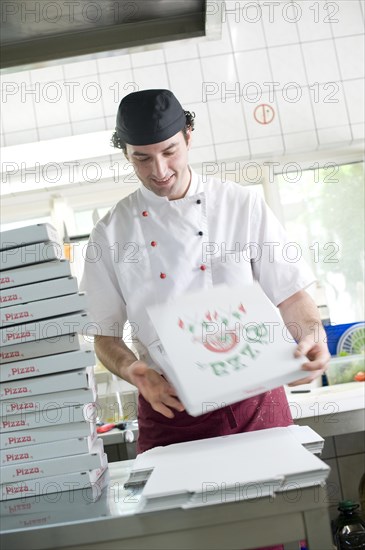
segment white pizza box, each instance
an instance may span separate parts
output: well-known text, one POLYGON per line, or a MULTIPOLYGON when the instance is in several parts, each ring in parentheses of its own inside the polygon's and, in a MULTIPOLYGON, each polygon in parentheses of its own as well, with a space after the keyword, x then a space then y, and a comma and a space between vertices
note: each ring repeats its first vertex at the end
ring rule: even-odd
POLYGON ((96 407, 96 403, 89 403, 85 405, 72 406, 55 409, 49 409, 35 412, 25 413, 19 416, 11 416, 4 418, 0 418, 0 434, 6 434, 12 432, 22 431, 27 429, 40 428, 47 426, 55 427, 60 424, 70 424, 74 422, 78 422, 87 421, 91 422, 95 421, 96 407))
POLYGON ((0 399, 7 400, 18 399, 29 396, 34 396, 42 394, 51 394, 55 392, 62 392, 70 390, 86 389, 95 386, 95 380, 93 367, 86 367, 79 370, 58 374, 52 374, 47 376, 31 378, 24 380, 18 380, 10 382, 5 382, 0 385, 0 399))
POLYGON ((86 312, 63 315, 56 318, 47 319, 3 328, 0 331, 0 344, 5 347, 18 343, 32 342, 43 339, 56 338, 65 334, 72 334, 76 332, 80 334, 86 334, 89 326, 94 326, 86 312))
POLYGON ((93 434, 86 437, 69 439, 27 446, 26 448, 6 449, 0 450, 0 464, 3 465, 18 464, 59 457, 75 455, 92 452, 92 448, 96 441, 100 439, 103 442, 102 438, 98 438, 93 434))
POLYGON ((50 242, 32 244, 8 250, 4 250, 0 252, 0 271, 8 271, 12 269, 45 262, 53 260, 60 260, 63 256, 63 251, 61 245, 54 241, 48 241, 50 242))
POLYGON ((96 386, 86 389, 80 389, 36 395, 17 399, 3 400, 1 403, 1 411, 0 422, 16 415, 23 415, 30 412, 37 412, 46 414, 51 410, 77 405, 83 405, 96 401, 96 386))
POLYGON ((180 499, 180 505, 184 508, 204 506, 225 501, 234 501, 268 495, 272 497, 279 491, 285 491, 289 488, 313 486, 319 484, 323 485, 330 472, 330 467, 302 446, 299 440, 293 437, 286 427, 272 428, 169 445, 151 449, 139 455, 133 465, 133 472, 152 470, 143 489, 138 511, 148 511, 167 508, 172 498, 180 499))
POLYGON ((23 323, 31 323, 35 321, 52 318, 71 313, 83 311, 87 308, 87 302, 85 293, 76 293, 38 301, 12 306, 5 308, 0 308, 0 328, 10 326, 19 325, 23 323))
POLYGON ((95 365, 95 356, 93 351, 89 350, 78 350, 66 354, 63 353, 30 359, 2 365, 0 369, 0 383, 3 383, 15 380, 26 380, 29 378, 38 377, 46 375, 54 375, 60 373, 76 370, 95 365))
POLYGON ((1 272, 0 277, 0 289, 3 290, 35 283, 43 281, 58 279, 54 284, 58 284, 60 279, 66 277, 70 277, 71 273, 70 262, 65 259, 61 259, 28 266, 1 272))
POLYGON ((79 521, 83 519, 88 520, 110 515, 108 496, 108 490, 104 491, 110 482, 110 474, 107 468, 102 475, 91 486, 81 489, 77 489, 73 491, 65 491, 58 493, 45 494, 44 496, 29 496, 25 499, 21 499, 5 500, 0 502, 0 514, 3 519, 2 524, 2 531, 47 525, 73 522, 76 516, 79 521))
POLYGON ((65 277, 60 279, 44 281, 17 287, 12 289, 0 290, 0 308, 7 308, 31 302, 36 302, 40 300, 47 300, 51 298, 78 293, 78 283, 76 277, 65 277))
MULTIPOLYGON (((49 357, 53 354, 64 354, 79 351, 80 349, 80 343, 78 335, 75 333, 68 334, 24 343, 15 343, 4 348, 0 348, 0 365, 6 365, 10 368, 10 364, 17 363, 21 361, 26 361, 42 357, 49 357)), ((3 367, 1 367, 0 372, 3 367)))
POLYGON ((298 440, 305 448, 314 454, 321 454, 324 446, 324 439, 318 434, 308 426, 290 425, 288 429, 292 436, 298 440))
MULTIPOLYGON (((100 477, 91 486, 81 489, 76 489, 73 491, 63 491, 58 495, 53 493, 53 497, 48 497, 47 491, 43 497, 37 496, 30 496, 26 499, 23 498, 13 499, 9 502, 3 500, 0 504, 0 514, 2 518, 6 518, 6 525, 2 526, 7 530, 12 527, 8 523, 8 519, 17 518, 24 520, 28 517, 30 519, 43 512, 48 512, 54 515, 58 512, 64 517, 69 517, 69 521, 74 521, 76 513, 80 513, 85 511, 85 519, 88 518, 87 510, 92 517, 97 517, 110 514, 108 499, 108 491, 103 491, 110 481, 110 473, 107 467, 100 477), (99 514, 94 516, 94 512, 99 511, 99 514)), ((52 523, 62 523, 67 520, 60 517, 60 521, 57 521, 57 517, 52 523)))
POLYGON ((47 223, 42 223, 5 231, 0 233, 0 250, 12 249, 18 247, 30 244, 40 243, 50 241, 58 242, 59 240, 58 234, 55 228, 51 225, 47 223))
POLYGON ((230 288, 225 285, 219 286, 196 293, 186 294, 170 300, 166 303, 152 306, 147 309, 161 342, 156 342, 149 347, 151 357, 162 370, 175 388, 188 413, 193 416, 198 416, 214 408, 219 408, 265 392, 303 377, 302 365, 307 359, 294 357, 296 345, 286 328, 278 312, 258 284, 230 288))
POLYGON ((26 429, 19 431, 8 433, 0 433, 0 449, 10 450, 43 444, 50 444, 57 441, 71 440, 78 438, 91 437, 93 440, 96 436, 96 425, 94 421, 90 420, 86 421, 83 418, 78 421, 68 424, 48 425, 43 427, 32 429, 26 429))
POLYGON ((50 458, 32 462, 28 462, 24 464, 14 464, 2 466, 1 471, 1 485, 17 481, 22 481, 30 479, 35 479, 57 475, 81 471, 89 471, 101 467, 101 457, 103 453, 103 445, 100 439, 95 442, 92 452, 75 455, 50 458))
POLYGON ((95 484, 100 477, 106 471, 108 464, 105 452, 101 459, 101 466, 93 470, 76 472, 50 476, 37 479, 32 479, 25 481, 20 481, 13 483, 2 484, 0 487, 0 500, 4 500, 17 499, 29 496, 44 495, 65 491, 85 489, 95 484))

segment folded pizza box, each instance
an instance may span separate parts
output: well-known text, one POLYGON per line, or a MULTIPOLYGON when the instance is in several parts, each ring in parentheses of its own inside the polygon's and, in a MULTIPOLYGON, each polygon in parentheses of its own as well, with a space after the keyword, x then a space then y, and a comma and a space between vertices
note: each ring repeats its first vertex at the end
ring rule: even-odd
POLYGON ((0 289, 3 290, 35 283, 43 281, 53 280, 57 279, 56 285, 58 285, 61 278, 70 277, 71 273, 70 262, 65 259, 59 259, 57 260, 49 261, 15 269, 8 271, 2 271, 0 274, 0 289))
POLYGON ((11 483, 5 483, 0 486, 0 501, 23 498, 29 496, 42 495, 42 496, 65 491, 86 489, 96 483, 99 478, 106 471, 108 463, 105 452, 100 459, 101 465, 95 469, 89 471, 82 469, 76 472, 62 474, 49 476, 36 479, 31 479, 24 481, 19 481, 11 483))
POLYGON ((56 229, 51 225, 47 223, 42 223, 10 230, 4 231, 0 233, 0 250, 7 250, 31 244, 53 241, 58 242, 59 238, 56 229))
POLYGON ((89 316, 86 312, 58 316, 59 317, 21 324, 3 328, 0 331, 0 344, 5 347, 17 343, 23 343, 58 337, 62 335, 74 333, 85 334, 89 326, 93 326, 89 316))
POLYGON ((7 369, 14 363, 23 362, 43 357, 49 357, 53 354, 62 354, 80 351, 80 343, 78 334, 70 332, 72 333, 23 343, 15 341, 15 343, 4 348, 0 348, 0 363, 2 366, 0 369, 1 376, 5 375, 3 369, 5 364, 7 369))
POLYGON ((103 442, 99 438, 95 443, 91 452, 76 455, 57 457, 30 462, 23 464, 11 464, 2 466, 1 481, 1 485, 18 481, 23 481, 31 479, 37 479, 50 476, 70 473, 80 471, 89 471, 101 467, 101 459, 103 452, 103 442))
POLYGON ((78 283, 76 277, 67 277, 59 279, 46 281, 25 285, 10 289, 0 290, 0 308, 8 309, 12 306, 18 306, 22 304, 27 304, 31 302, 37 302, 40 300, 47 300, 61 296, 70 295, 78 293, 78 283))
POLYGON ((6 250, 0 251, 0 271, 8 271, 12 269, 45 262, 49 261, 62 259, 63 255, 63 251, 61 246, 59 243, 52 241, 37 243, 6 250))
POLYGON ((43 394, 52 394, 56 392, 63 392, 69 390, 87 389, 95 386, 93 367, 85 367, 84 369, 58 374, 54 374, 41 377, 30 378, 26 380, 19 380, 11 382, 7 382, 0 384, 0 398, 3 400, 21 399, 30 396, 37 396, 43 394))
POLYGON ((39 357, 2 365, 0 369, 0 388, 2 388, 1 384, 11 382, 17 380, 26 380, 44 376, 45 375, 56 375, 62 373, 67 373, 74 370, 79 370, 95 364, 95 354, 90 350, 80 350, 67 353, 61 353, 54 355, 50 355, 43 357, 39 357))
POLYGON ((185 294, 163 303, 151 306, 147 310, 160 340, 156 340, 148 348, 153 361, 164 373, 175 389, 187 412, 193 416, 199 416, 211 410, 229 405, 303 378, 301 367, 306 359, 302 357, 295 357, 296 344, 275 307, 258 284, 235 286, 221 285, 203 291, 185 294))
POLYGON ((11 418, 15 415, 23 415, 30 412, 38 412, 47 415, 49 411, 66 407, 77 405, 83 405, 96 401, 96 386, 86 389, 80 389, 36 395, 17 399, 4 400, 1 402, 0 409, 1 414, 0 421, 4 421, 11 418))
POLYGON ((69 491, 64 491, 57 494, 38 496, 28 496, 28 498, 5 500, 0 502, 0 514, 3 519, 2 526, 2 530, 5 531, 16 529, 24 529, 24 527, 33 527, 56 523, 63 523, 74 521, 75 518, 89 520, 93 518, 99 518, 110 514, 108 498, 108 490, 103 491, 108 486, 110 479, 109 469, 106 469, 103 473, 92 485, 81 490, 69 491))
POLYGON ((59 457, 75 455, 92 452, 93 446, 100 438, 97 438, 95 434, 83 437, 50 442, 12 449, 4 449, 0 450, 0 464, 5 465, 18 464, 59 457))
POLYGON ((273 499, 276 493, 295 488, 299 489, 310 486, 324 485, 331 468, 315 456, 302 445, 300 438, 294 437, 289 427, 275 427, 243 433, 234 434, 156 447, 138 455, 133 464, 129 481, 142 478, 146 482, 138 502, 137 513, 167 509, 174 505, 185 509, 241 500, 266 496, 273 499))
POLYGON ((70 406, 56 409, 48 409, 35 412, 25 413, 19 416, 17 415, 0 418, 0 429, 1 435, 19 431, 47 426, 55 427, 60 424, 71 424, 75 422, 81 422, 85 421, 94 422, 95 420, 96 407, 95 403, 89 403, 85 405, 70 406))
POLYGON ((26 451, 30 446, 48 444, 55 442, 61 441, 65 444, 67 440, 72 440, 76 438, 84 438, 90 436, 93 440, 96 436, 96 425, 92 418, 86 421, 83 417, 76 421, 71 423, 59 424, 58 425, 48 424, 45 426, 32 429, 28 429, 7 433, 0 433, 0 448, 6 451, 25 447, 26 451))
POLYGON ((76 293, 28 303, 24 304, 16 305, 0 309, 0 327, 14 326, 45 319, 54 318, 71 313, 82 311, 86 310, 87 304, 85 293, 76 293))

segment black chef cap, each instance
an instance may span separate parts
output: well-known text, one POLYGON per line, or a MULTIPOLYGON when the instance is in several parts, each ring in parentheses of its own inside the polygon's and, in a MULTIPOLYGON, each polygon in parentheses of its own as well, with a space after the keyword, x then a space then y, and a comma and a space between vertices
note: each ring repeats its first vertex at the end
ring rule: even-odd
POLYGON ((164 89, 151 89, 131 93, 122 99, 118 109, 116 125, 116 134, 120 140, 131 145, 147 145, 161 142, 173 136, 183 129, 186 123, 185 113, 181 105, 172 92, 164 89))

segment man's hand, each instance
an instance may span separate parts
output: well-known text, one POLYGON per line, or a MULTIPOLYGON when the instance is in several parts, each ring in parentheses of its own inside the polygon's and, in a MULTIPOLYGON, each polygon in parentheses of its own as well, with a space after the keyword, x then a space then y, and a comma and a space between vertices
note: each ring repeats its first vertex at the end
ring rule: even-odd
POLYGON ((326 370, 330 356, 326 342, 315 341, 313 334, 309 334, 300 341, 295 352, 295 357, 305 356, 310 360, 302 365, 302 370, 310 373, 311 374, 307 377, 288 384, 290 386, 295 386, 312 382, 316 378, 322 375, 326 370))
POLYGON ((177 397, 174 388, 159 374, 142 361, 139 361, 132 351, 128 348, 121 338, 105 336, 100 335, 95 337, 94 342, 96 354, 102 363, 114 374, 132 384, 136 386, 142 395, 150 404, 152 408, 168 418, 175 418, 172 409, 182 412, 184 407, 177 397))
POLYGON ((301 290, 296 293, 281 303, 278 307, 285 323, 294 338, 299 342, 295 354, 296 357, 306 356, 309 360, 302 365, 302 370, 311 374, 307 377, 288 384, 294 386, 302 384, 309 383, 323 373, 326 369, 330 356, 327 345, 326 333, 322 325, 317 306, 305 290, 301 290))
POLYGON ((171 409, 181 412, 184 410, 184 407, 177 397, 174 388, 162 376, 152 369, 147 366, 143 361, 135 361, 128 368, 129 379, 138 389, 142 395, 150 404, 153 409, 168 418, 174 418, 174 414, 171 409))

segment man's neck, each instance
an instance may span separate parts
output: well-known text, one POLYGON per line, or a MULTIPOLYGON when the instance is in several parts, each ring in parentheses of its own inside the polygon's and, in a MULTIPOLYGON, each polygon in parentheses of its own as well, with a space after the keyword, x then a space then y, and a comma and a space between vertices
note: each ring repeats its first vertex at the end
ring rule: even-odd
POLYGON ((188 182, 184 192, 179 196, 178 197, 174 197, 169 199, 170 201, 177 200, 181 199, 185 197, 189 189, 191 184, 192 176, 191 171, 189 166, 188 165, 187 170, 188 182))

